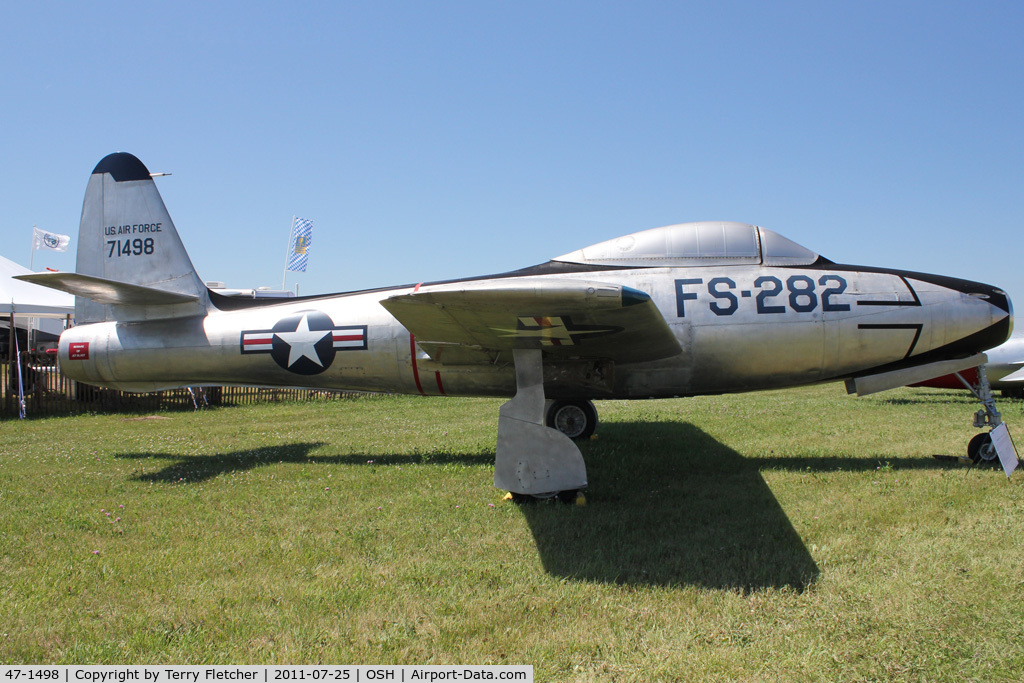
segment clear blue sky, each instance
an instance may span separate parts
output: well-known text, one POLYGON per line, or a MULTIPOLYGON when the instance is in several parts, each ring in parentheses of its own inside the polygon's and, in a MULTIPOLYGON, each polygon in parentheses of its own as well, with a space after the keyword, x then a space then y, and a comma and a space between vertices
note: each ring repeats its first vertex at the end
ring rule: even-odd
MULTIPOLYGON (((237 287, 280 286, 289 221, 294 213, 316 222, 308 273, 288 276, 309 294, 499 272, 532 264, 617 235, 672 223, 719 218, 765 225, 838 262, 918 269, 1002 285, 1024 307, 1021 231, 1024 213, 1024 2, 719 2, 250 2, 13 3, 5 7, 0 24, 1 149, 0 224, 4 256, 28 265, 32 224, 76 237, 85 184, 96 161, 112 151, 131 151, 153 171, 174 173, 157 183, 201 277, 237 287)), ((38 253, 34 266, 74 270, 74 254, 38 253)))

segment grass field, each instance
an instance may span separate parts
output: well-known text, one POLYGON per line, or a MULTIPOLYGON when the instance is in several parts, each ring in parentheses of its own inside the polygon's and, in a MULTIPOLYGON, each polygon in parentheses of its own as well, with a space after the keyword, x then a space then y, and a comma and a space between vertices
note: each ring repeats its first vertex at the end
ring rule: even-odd
MULTIPOLYGON (((791 391, 651 402, 598 402, 602 423, 598 438, 582 444, 591 482, 585 507, 507 503, 491 484, 498 400, 377 397, 140 415, 107 415, 0 422, 0 660, 4 663, 178 663, 533 664, 537 681, 1020 681, 1024 667, 1023 477, 938 461, 932 454, 960 455, 972 434, 973 403, 960 393, 913 389, 854 399, 832 385, 791 391)), ((1011 431, 1024 434, 1024 402, 1000 401, 1011 431)))

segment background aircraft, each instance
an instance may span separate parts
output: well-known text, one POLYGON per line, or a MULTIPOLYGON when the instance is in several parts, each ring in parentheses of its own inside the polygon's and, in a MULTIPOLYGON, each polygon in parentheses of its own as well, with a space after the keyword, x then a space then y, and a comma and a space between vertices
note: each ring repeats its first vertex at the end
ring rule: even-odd
MULTIPOLYGON (((133 392, 202 385, 290 386, 445 395, 513 396, 499 411, 494 485, 517 494, 545 496, 581 489, 588 483, 582 456, 571 439, 588 436, 598 423, 593 398, 634 399, 748 391, 844 380, 850 392, 869 393, 981 365, 984 351, 1007 340, 1012 326, 1011 304, 1005 292, 989 285, 935 275, 837 264, 763 227, 731 222, 699 222, 655 228, 595 244, 532 267, 499 275, 347 293, 276 300, 228 298, 209 291, 194 269, 147 168, 132 154, 114 153, 99 161, 90 178, 82 211, 76 273, 33 274, 22 278, 76 294, 76 326, 62 334, 59 353, 64 374, 79 381, 133 392)), ((982 426, 997 427, 1000 418, 988 395, 982 426)))
MULTIPOLYGON (((1024 398, 1024 334, 1015 334, 1004 343, 986 352, 988 361, 985 367, 988 379, 992 388, 1001 390, 1003 396, 1014 398, 1024 398)), ((914 386, 954 389, 966 389, 964 385, 953 373, 914 384, 914 386)), ((969 369, 960 373, 968 383, 975 384, 978 380, 977 370, 969 369)))

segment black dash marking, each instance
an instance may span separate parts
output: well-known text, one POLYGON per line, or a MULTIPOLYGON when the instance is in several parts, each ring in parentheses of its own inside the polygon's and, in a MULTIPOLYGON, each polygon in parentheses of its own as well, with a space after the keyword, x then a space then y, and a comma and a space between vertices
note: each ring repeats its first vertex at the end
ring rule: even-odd
POLYGON ((859 300, 855 303, 859 306, 904 306, 919 307, 922 305, 916 292, 904 276, 899 276, 907 287, 913 298, 913 301, 869 301, 859 300))
POLYGON ((898 330, 915 330, 915 335, 905 356, 904 359, 909 358, 913 352, 920 337, 923 329, 923 324, 858 324, 858 329, 875 329, 898 330))

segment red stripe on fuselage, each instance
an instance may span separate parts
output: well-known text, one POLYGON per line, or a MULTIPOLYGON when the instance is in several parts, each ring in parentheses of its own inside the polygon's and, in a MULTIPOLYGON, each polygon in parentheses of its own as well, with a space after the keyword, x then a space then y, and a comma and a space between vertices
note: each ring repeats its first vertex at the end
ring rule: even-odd
MULTIPOLYGON (((435 371, 435 378, 437 385, 439 391, 441 395, 446 395, 446 393, 442 383, 440 371, 435 371)), ((444 349, 438 351, 435 359, 440 363, 440 360, 444 349)))
MULTIPOLYGON (((426 395, 422 387, 418 367, 416 356, 416 345, 414 336, 410 331, 410 351, 413 375, 415 383, 417 389, 422 395, 426 395)), ((417 292, 423 283, 418 283, 412 291, 417 292)))

